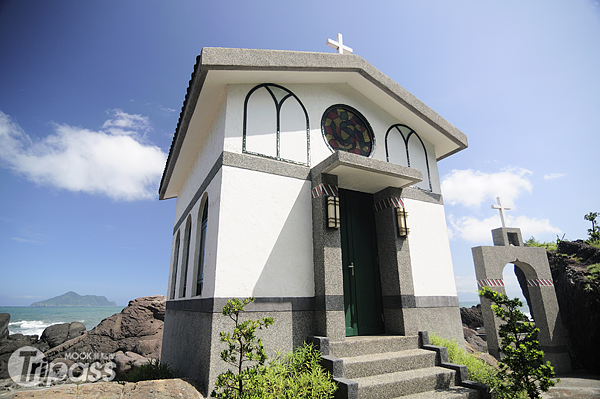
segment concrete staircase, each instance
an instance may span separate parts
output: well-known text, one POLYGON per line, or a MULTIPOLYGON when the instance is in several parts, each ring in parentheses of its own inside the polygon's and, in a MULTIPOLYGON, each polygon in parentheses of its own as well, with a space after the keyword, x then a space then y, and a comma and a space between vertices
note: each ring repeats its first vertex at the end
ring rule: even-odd
POLYGON ((476 399, 481 398, 477 390, 457 385, 467 379, 464 366, 451 365, 458 369, 440 367, 441 363, 447 362, 447 354, 444 360, 445 348, 429 347, 425 332, 425 342, 421 339, 421 347, 419 347, 419 336, 371 336, 349 337, 343 341, 329 342, 327 338, 313 337, 313 343, 319 347, 322 353, 323 364, 333 375, 339 387, 335 397, 347 399, 362 398, 374 399, 381 398, 389 399, 394 398, 414 399, 437 398, 476 399))

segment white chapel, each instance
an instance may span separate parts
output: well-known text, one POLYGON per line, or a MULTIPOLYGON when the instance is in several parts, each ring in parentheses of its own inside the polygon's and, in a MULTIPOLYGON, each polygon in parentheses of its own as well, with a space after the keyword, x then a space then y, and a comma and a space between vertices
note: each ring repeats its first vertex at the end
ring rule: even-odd
POLYGON ((204 48, 198 57, 189 84, 159 190, 160 199, 177 198, 162 352, 162 359, 208 388, 221 370, 219 332, 231 329, 231 321, 220 313, 228 298, 256 297, 247 308, 249 318, 272 316, 276 323, 260 335, 269 353, 292 350, 310 337, 325 337, 332 343, 368 336, 416 336, 419 330, 464 342, 437 163, 467 147, 467 136, 357 54, 218 48, 204 48))

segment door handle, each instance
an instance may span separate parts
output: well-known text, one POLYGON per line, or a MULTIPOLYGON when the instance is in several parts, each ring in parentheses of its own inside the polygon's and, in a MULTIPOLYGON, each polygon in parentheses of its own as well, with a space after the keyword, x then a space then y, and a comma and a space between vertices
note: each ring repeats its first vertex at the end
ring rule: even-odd
POLYGON ((354 275, 354 267, 353 262, 351 262, 348 267, 351 271, 353 277, 354 275))

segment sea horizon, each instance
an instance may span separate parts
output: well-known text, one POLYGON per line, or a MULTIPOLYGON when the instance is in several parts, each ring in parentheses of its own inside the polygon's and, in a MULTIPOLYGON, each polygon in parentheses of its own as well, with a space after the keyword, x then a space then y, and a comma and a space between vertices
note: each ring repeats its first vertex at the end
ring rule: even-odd
POLYGON ((42 307, 20 306, 0 306, 0 313, 6 313, 10 314, 10 319, 8 327, 10 334, 36 335, 41 336, 45 328, 55 324, 76 322, 80 322, 85 325, 87 331, 91 330, 106 318, 121 312, 126 306, 94 307, 42 307))

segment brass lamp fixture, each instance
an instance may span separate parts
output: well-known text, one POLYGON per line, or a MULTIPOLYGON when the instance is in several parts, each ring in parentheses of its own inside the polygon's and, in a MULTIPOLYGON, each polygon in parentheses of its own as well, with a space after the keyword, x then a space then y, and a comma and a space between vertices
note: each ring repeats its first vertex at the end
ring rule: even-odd
POLYGON ((408 236, 409 232, 409 230, 407 226, 407 218, 408 214, 406 210, 402 207, 397 207, 396 210, 398 226, 398 236, 400 237, 404 237, 408 236))
POLYGON ((339 201, 339 197, 335 196, 327 196, 327 227, 336 229, 340 227, 340 220, 339 201))

